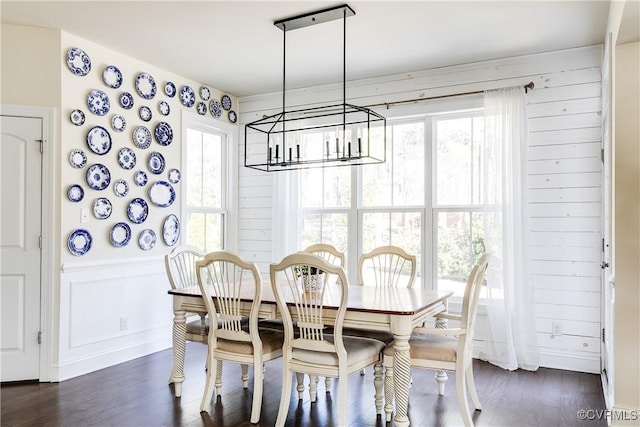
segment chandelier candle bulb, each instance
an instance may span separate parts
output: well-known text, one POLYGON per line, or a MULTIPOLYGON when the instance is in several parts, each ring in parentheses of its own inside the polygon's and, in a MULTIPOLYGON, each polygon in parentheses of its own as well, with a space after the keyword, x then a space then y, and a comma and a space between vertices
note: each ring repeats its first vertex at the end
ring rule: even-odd
POLYGON ((300 144, 297 144, 296 148, 297 150, 297 159, 299 162, 300 158, 300 144))
POLYGON ((292 159, 292 147, 289 147, 289 160, 291 163, 292 159))
POLYGON ((276 162, 279 158, 279 146, 280 145, 276 144, 275 156, 276 162))
POLYGON ((348 157, 351 157, 351 142, 349 142, 348 145, 348 157))
POLYGON ((328 158, 330 154, 329 147, 329 141, 327 138, 326 143, 326 157, 328 158))
POLYGON ((358 139, 358 156, 360 156, 362 152, 361 145, 361 137, 358 136, 357 141, 358 139))
POLYGON ((270 163, 272 159, 272 147, 268 147, 268 159, 270 163))
POLYGON ((338 159, 340 157, 339 152, 339 138, 336 138, 336 155, 338 159))

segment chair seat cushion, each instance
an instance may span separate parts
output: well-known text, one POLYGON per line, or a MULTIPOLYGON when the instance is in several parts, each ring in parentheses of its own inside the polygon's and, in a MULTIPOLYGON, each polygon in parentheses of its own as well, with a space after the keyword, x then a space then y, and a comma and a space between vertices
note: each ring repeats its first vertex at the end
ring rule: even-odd
MULTIPOLYGON (((284 335, 282 331, 271 329, 265 329, 259 328, 259 335, 262 342, 262 350, 263 354, 270 353, 282 348, 284 340, 284 335)), ((253 355, 253 346, 251 342, 233 341, 234 340, 217 339, 217 350, 238 354, 253 355)))
MULTIPOLYGON (((380 353, 384 347, 384 343, 375 339, 351 337, 343 336, 343 340, 347 355, 347 366, 358 364, 380 353)), ((338 359, 336 353, 331 353, 294 348, 292 351, 292 358, 307 363, 331 366, 338 366, 338 359)), ((326 341, 333 343, 334 335, 323 335, 326 341)))
MULTIPOLYGON (((457 358, 457 353, 458 339, 445 336, 433 335, 413 334, 409 340, 411 358, 427 360, 434 360, 446 362, 456 362, 457 358)), ((394 353, 393 344, 389 344, 384 350, 384 356, 393 356, 394 353)))
POLYGON ((201 319, 199 318, 196 320, 191 321, 187 323, 187 333, 189 334, 202 335, 207 335, 208 333, 209 325, 209 321, 208 316, 205 320, 205 330, 202 334, 201 319))
POLYGON ((348 327, 350 328, 343 328, 343 336, 347 336, 368 338, 375 339, 382 342, 386 344, 390 344, 394 339, 393 334, 388 331, 379 331, 354 328, 348 327))

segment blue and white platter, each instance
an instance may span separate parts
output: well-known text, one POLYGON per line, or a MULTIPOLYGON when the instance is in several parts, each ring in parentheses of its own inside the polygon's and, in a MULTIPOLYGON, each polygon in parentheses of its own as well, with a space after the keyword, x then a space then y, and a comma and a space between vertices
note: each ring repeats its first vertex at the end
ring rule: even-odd
POLYGON ((70 114, 70 120, 73 124, 77 126, 81 126, 85 121, 85 115, 83 111, 79 109, 74 109, 70 114))
POLYGON ((209 88, 205 86, 201 86, 199 92, 200 96, 204 101, 208 101, 211 93, 209 88))
POLYGON ((114 183, 113 188, 115 195, 119 197, 123 197, 127 195, 129 191, 129 186, 127 182, 123 179, 117 179, 114 183))
POLYGON ((223 95, 221 99, 222 108, 225 110, 229 111, 232 107, 232 103, 231 99, 229 95, 223 95))
POLYGON ((135 224, 139 224, 143 223, 146 219, 148 215, 148 204, 144 199, 140 198, 134 198, 129 204, 127 208, 127 215, 129 220, 135 224))
POLYGON ((237 121, 237 115, 235 111, 232 110, 228 112, 228 117, 230 122, 232 123, 236 123, 237 121))
POLYGON ((86 173, 86 179, 87 183, 91 189, 98 190, 103 190, 108 187, 111 181, 110 173, 108 168, 102 164, 94 164, 89 167, 86 173))
POLYGON ((111 148, 112 142, 111 137, 108 131, 104 127, 98 126, 94 126, 88 131, 86 139, 88 147, 96 154, 103 155, 109 152, 111 148))
POLYGON ((78 48, 70 48, 67 52, 66 58, 67 66, 75 75, 80 76, 84 76, 88 74, 91 69, 91 61, 89 57, 82 49, 78 48))
POLYGON ((169 214, 165 219, 163 223, 162 234, 163 239, 166 245, 171 246, 175 245, 178 241, 180 234, 180 223, 178 219, 175 214, 169 214))
POLYGON ((101 220, 109 218, 112 212, 112 203, 106 198, 102 197, 98 198, 94 201, 93 210, 94 215, 97 219, 101 219, 101 220))
POLYGON ((75 184, 69 186, 67 192, 68 199, 73 202, 78 202, 82 200, 84 196, 84 191, 80 185, 75 184))
POLYGON ((135 82, 135 86, 138 93, 142 98, 149 100, 153 98, 156 94, 157 89, 155 81, 151 75, 145 72, 137 74, 135 82))
POLYGON ((134 100, 132 95, 128 92, 124 92, 120 94, 119 99, 120 106, 124 109, 128 110, 132 108, 134 104, 134 100))
POLYGON ((157 181, 152 184, 149 188, 148 192, 149 198, 154 205, 158 207, 165 208, 171 206, 175 200, 176 194, 174 189, 172 185, 165 181, 157 181))
POLYGON ((122 77, 122 73, 120 71, 117 67, 112 65, 108 65, 103 72, 103 80, 106 85, 111 88, 115 89, 120 87, 123 81, 122 77))
POLYGON ((84 167, 87 163, 87 157, 84 151, 80 149, 72 149, 69 156, 69 161, 71 165, 75 168, 79 169, 84 167))
POLYGON ((147 165, 150 172, 154 174, 160 174, 164 171, 165 167, 165 160, 161 153, 157 152, 151 152, 148 157, 147 161, 147 165))
POLYGON ((146 251, 151 249, 155 246, 156 240, 156 235, 154 231, 150 229, 146 229, 141 231, 139 235, 138 242, 140 248, 146 251))
POLYGON ((181 177, 181 172, 177 169, 173 168, 168 171, 168 180, 173 184, 175 184, 179 182, 181 177))
POLYGON ((180 95, 180 100, 183 105, 187 107, 192 107, 195 103, 195 93, 193 89, 189 86, 186 85, 181 87, 179 97, 180 95))
POLYGON ((126 170, 131 170, 136 164, 136 156, 134 151, 127 147, 123 147, 125 148, 120 149, 118 153, 118 162, 121 167, 126 170))
POLYGON ((154 134, 155 138, 158 143, 163 146, 167 146, 172 143, 173 138, 173 134, 171 126, 166 122, 159 122, 155 127, 154 134))
POLYGON ((207 106, 205 102, 199 102, 197 105, 197 112, 201 115, 205 115, 207 111, 207 106))
POLYGON ((221 117, 222 113, 222 107, 220 103, 220 101, 213 99, 210 103, 209 108, 211 115, 217 118, 221 117))
POLYGON ((112 228, 110 232, 110 240, 111 244, 115 247, 122 247, 126 246, 129 242, 131 238, 131 229, 127 223, 120 222, 115 224, 112 228))
POLYGON ((174 97, 176 94, 176 88, 173 82, 169 81, 167 82, 166 83, 164 89, 166 95, 170 97, 174 97))
POLYGON ((139 170, 134 175, 134 182, 135 182, 137 186, 141 186, 141 187, 146 185, 148 181, 148 178, 146 172, 139 170))
POLYGON ((92 89, 89 93, 87 97, 87 105, 90 111, 94 114, 99 116, 103 116, 107 114, 110 109, 110 102, 108 97, 106 93, 102 91, 97 89, 92 89))
POLYGON ((124 117, 121 115, 117 114, 112 117, 111 124, 113 130, 117 132, 121 132, 125 130, 126 126, 126 121, 124 117))
POLYGON ((169 104, 165 101, 160 101, 158 104, 158 109, 161 114, 165 116, 169 115, 170 113, 170 108, 169 104))
POLYGON ((82 229, 76 229, 69 235, 68 242, 68 249, 72 254, 77 256, 81 256, 85 254, 90 250, 92 242, 92 237, 90 233, 86 230, 82 229))
POLYGON ((143 126, 137 126, 133 131, 132 136, 133 138, 133 142, 136 147, 141 149, 145 149, 149 147, 151 143, 151 133, 149 129, 143 126))
POLYGON ((141 106, 139 109, 139 115, 140 119, 146 122, 150 121, 152 117, 152 112, 150 108, 146 106, 141 106))

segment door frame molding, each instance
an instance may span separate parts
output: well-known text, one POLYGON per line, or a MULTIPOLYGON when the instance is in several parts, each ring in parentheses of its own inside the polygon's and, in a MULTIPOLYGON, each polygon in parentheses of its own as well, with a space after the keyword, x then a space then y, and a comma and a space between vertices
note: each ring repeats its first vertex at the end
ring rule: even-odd
POLYGON ((40 323, 41 339, 39 361, 39 382, 49 382, 58 380, 54 370, 53 348, 58 336, 55 326, 55 311, 53 294, 54 286, 54 259, 58 245, 59 237, 54 234, 54 224, 58 217, 55 213, 55 201, 54 197, 57 180, 54 161, 57 157, 57 150, 55 134, 55 123, 56 111, 53 107, 0 104, 0 115, 7 116, 37 118, 42 120, 42 137, 44 144, 41 167, 41 228, 42 237, 40 291, 40 323))

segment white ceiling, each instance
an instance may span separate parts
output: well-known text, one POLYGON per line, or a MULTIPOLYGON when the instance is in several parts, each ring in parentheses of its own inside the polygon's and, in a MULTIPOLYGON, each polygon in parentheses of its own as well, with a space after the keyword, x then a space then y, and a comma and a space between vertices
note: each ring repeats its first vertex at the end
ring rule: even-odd
MULTIPOLYGON (((273 25, 273 21, 341 4, 341 2, 311 1, 129 1, 11 1, 1 0, 1 22, 60 29, 183 76, 238 96, 275 92, 282 90, 283 32, 273 25)), ((604 41, 609 8, 608 1, 396 1, 349 1, 357 15, 347 18, 347 81, 472 62, 598 44, 604 41)), ((342 20, 287 32, 287 89, 342 81, 342 20)))

